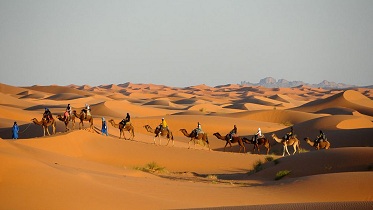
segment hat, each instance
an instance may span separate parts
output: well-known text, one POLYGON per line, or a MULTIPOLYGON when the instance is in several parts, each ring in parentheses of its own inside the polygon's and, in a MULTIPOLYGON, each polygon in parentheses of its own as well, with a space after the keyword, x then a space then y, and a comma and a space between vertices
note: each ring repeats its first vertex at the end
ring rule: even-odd
POLYGON ((102 117, 102 121, 105 121, 105 119, 106 118, 102 117))
POLYGON ((261 131, 261 128, 258 128, 259 131, 261 131))

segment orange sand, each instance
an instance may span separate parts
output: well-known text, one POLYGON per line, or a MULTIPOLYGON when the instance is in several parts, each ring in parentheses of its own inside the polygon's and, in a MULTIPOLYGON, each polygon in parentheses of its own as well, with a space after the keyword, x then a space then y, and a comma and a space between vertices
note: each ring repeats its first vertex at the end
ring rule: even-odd
POLYGON ((1 209, 175 209, 228 207, 234 209, 297 209, 301 208, 324 209, 371 209, 373 205, 373 158, 372 140, 373 132, 373 105, 369 89, 361 88, 353 90, 327 90, 310 88, 303 86, 295 88, 269 88, 232 85, 213 87, 204 85, 182 88, 167 87, 162 85, 125 83, 118 85, 111 84, 92 87, 85 85, 15 87, 0 83, 0 193, 1 209), (232 129, 237 124, 239 135, 251 138, 259 126, 268 139, 272 133, 282 137, 293 126, 304 152, 282 157, 282 146, 271 139, 271 155, 265 155, 262 145, 260 155, 253 153, 253 144, 245 144, 247 153, 237 153, 239 148, 237 144, 223 152, 225 141, 219 140, 211 134, 218 132, 225 135, 232 129), (90 104, 94 121, 95 131, 79 130, 77 121, 74 130, 66 132, 64 123, 57 120, 57 133, 44 138, 41 126, 30 124, 33 117, 40 119, 45 107, 49 108, 55 116, 63 113, 68 102, 79 112, 86 104, 90 104), (109 137, 100 135, 101 117, 119 122, 129 112, 136 132, 134 140, 119 139, 119 130, 109 125, 109 137), (174 146, 164 138, 159 139, 153 144, 153 135, 142 127, 147 124, 155 129, 163 116, 166 120, 175 138, 174 146), (211 151, 199 142, 195 145, 179 131, 182 127, 190 133, 196 126, 199 121, 202 125, 202 129, 208 134, 211 151), (320 129, 326 133, 332 149, 317 151, 302 140, 306 137, 315 138, 320 129), (19 140, 11 140, 11 128, 15 120, 20 126, 19 140), (164 169, 151 172, 143 171, 150 163, 164 169), (276 172, 290 170, 288 175, 276 181, 276 172), (259 160, 264 163, 253 171, 259 160), (275 160, 268 162, 269 157, 275 160))

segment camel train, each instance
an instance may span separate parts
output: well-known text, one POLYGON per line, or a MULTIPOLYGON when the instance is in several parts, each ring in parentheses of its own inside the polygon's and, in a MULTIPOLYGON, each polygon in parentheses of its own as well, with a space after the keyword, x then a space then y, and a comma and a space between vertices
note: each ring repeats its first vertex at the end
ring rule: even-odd
MULTIPOLYGON (((75 110, 74 110, 70 116, 67 111, 65 112, 63 116, 61 115, 57 115, 57 119, 65 123, 65 130, 66 132, 70 130, 69 125, 71 121, 72 124, 71 129, 73 130, 75 126, 75 118, 78 118, 80 121, 79 125, 79 129, 85 128, 84 127, 83 121, 88 121, 90 124, 89 131, 93 131, 93 117, 90 115, 85 115, 83 111, 83 109, 79 115, 75 110)), ((52 128, 52 134, 56 134, 56 121, 50 111, 46 107, 46 112, 44 113, 42 118, 40 121, 35 118, 31 119, 31 120, 34 124, 42 126, 43 130, 43 136, 45 136, 45 134, 50 135, 49 129, 50 125, 52 128)))
MULTIPOLYGON (((271 145, 268 139, 263 136, 254 141, 254 135, 252 138, 237 136, 231 136, 227 133, 224 137, 218 132, 213 134, 217 139, 225 141, 224 152, 226 151, 226 147, 229 145, 232 152, 232 144, 238 143, 239 147, 238 154, 242 151, 246 154, 246 148, 245 144, 253 144, 253 153, 257 152, 260 155, 260 146, 262 146, 266 149, 266 153, 268 156, 271 145)), ((65 124, 65 131, 73 130, 75 126, 75 119, 79 119, 79 129, 84 129, 84 121, 89 121, 89 131, 93 131, 93 119, 92 115, 87 115, 83 110, 78 114, 75 109, 70 116, 66 111, 63 116, 61 115, 57 115, 57 119, 61 121, 65 124), (71 122, 71 128, 68 127, 71 122)), ((283 150, 282 157, 286 154, 291 155, 288 149, 289 145, 293 147, 293 155, 300 150, 300 141, 295 135, 286 141, 285 137, 279 138, 274 132, 271 136, 274 141, 283 145, 283 150)), ((197 133, 196 128, 189 133, 185 128, 179 130, 186 137, 190 138, 188 145, 188 149, 190 149, 190 143, 194 141, 194 149, 196 146, 197 141, 201 142, 211 150, 207 133, 197 133)), ((157 136, 159 140, 159 145, 161 145, 161 137, 168 139, 166 146, 172 141, 172 145, 174 146, 174 137, 172 133, 169 129, 161 129, 157 126, 154 130, 150 125, 143 126, 146 130, 154 135, 153 141, 155 145, 157 136)), ((45 115, 40 121, 35 118, 31 119, 34 124, 42 126, 43 130, 43 136, 47 135, 51 135, 49 131, 49 127, 52 127, 52 134, 56 134, 56 121, 51 115, 45 119, 45 115)), ((119 129, 119 139, 123 138, 127 139, 125 135, 125 131, 128 131, 130 135, 128 140, 132 139, 133 140, 135 136, 134 130, 134 126, 129 122, 125 124, 121 123, 116 123, 112 118, 108 122, 114 127, 119 129)), ((330 148, 330 142, 327 140, 322 140, 317 143, 307 137, 303 139, 309 145, 317 150, 330 148)))

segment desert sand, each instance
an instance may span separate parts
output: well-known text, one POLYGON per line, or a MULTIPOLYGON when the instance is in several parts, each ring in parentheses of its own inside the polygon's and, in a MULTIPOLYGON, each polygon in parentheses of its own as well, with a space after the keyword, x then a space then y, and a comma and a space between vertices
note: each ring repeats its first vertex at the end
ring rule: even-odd
MULTIPOLYGON (((360 88, 344 90, 328 90, 303 86, 291 88, 269 88, 234 85, 225 85, 214 87, 203 85, 182 88, 151 84, 137 84, 127 83, 103 85, 94 87, 86 85, 17 87, 0 83, 0 193, 1 209, 373 209, 373 112, 372 89, 360 88), (253 150, 253 143, 245 143, 245 152, 238 153, 239 147, 237 143, 224 149, 226 142, 215 137, 213 133, 227 134, 237 124, 239 136, 251 139, 259 126, 272 146, 267 156, 264 147, 259 145, 260 154, 253 150), (64 123, 55 117, 64 113, 68 103, 79 113, 86 104, 90 104, 94 127, 91 131, 87 122, 79 130, 79 120, 68 125, 70 130, 66 131, 64 123), (119 130, 108 123, 109 137, 100 134, 102 116, 108 121, 112 119, 118 124, 125 116, 130 113, 135 135, 134 139, 119 139, 119 130), (301 152, 282 157, 283 146, 272 139, 271 133, 283 138, 292 125, 300 142, 301 152), (42 127, 31 122, 34 117, 41 121, 45 106, 50 109, 56 121, 57 133, 44 137, 42 127), (158 137, 154 145, 154 134, 146 131, 143 125, 149 125, 154 128, 161 123, 161 118, 165 118, 174 137, 174 142, 158 137), (195 143, 179 131, 183 128, 190 132, 196 128, 198 121, 207 135, 211 150, 199 140, 195 143), (327 150, 317 150, 305 142, 303 138, 308 137, 313 141, 322 129, 332 147, 327 150), (11 129, 15 120, 20 128, 19 139, 11 139, 11 129), (279 177, 278 172, 285 172, 283 178, 279 177)), ((125 138, 131 135, 125 131, 125 138)), ((288 147, 291 154, 294 148, 288 147)))

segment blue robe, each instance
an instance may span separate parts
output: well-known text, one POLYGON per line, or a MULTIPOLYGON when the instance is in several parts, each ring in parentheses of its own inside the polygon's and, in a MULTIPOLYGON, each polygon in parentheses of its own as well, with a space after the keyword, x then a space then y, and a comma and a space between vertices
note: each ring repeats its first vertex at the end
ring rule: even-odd
POLYGON ((18 135, 19 129, 18 125, 15 124, 12 128, 12 138, 14 139, 18 139, 18 135))
POLYGON ((106 134, 107 136, 108 134, 107 128, 106 121, 103 121, 102 124, 102 130, 101 128, 102 135, 106 134))

